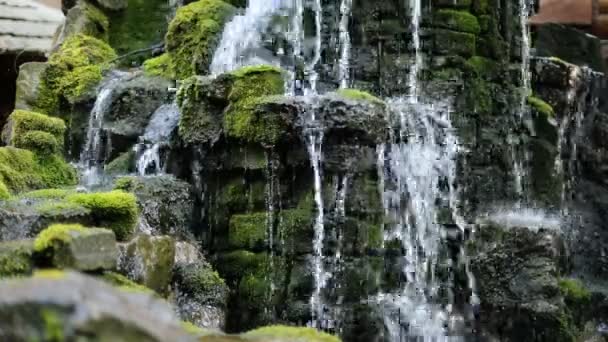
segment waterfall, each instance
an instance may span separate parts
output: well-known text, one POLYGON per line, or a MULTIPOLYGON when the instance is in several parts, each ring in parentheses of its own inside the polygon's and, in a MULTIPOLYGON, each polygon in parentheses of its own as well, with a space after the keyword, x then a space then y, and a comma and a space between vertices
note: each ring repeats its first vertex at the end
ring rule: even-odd
POLYGON ((262 50, 262 36, 270 24, 272 17, 283 9, 288 8, 290 1, 282 0, 250 0, 244 14, 235 16, 225 27, 219 44, 213 57, 210 69, 211 73, 215 75, 231 71, 243 66, 261 64, 275 64, 273 60, 261 58, 260 54, 262 50))
POLYGON ((305 75, 307 79, 309 85, 304 90, 305 95, 312 95, 317 94, 317 89, 318 73, 316 69, 318 65, 321 60, 322 40, 322 7, 321 0, 314 0, 314 5, 313 9, 314 13, 315 30, 314 45, 314 50, 313 57, 310 63, 306 65, 305 75))
POLYGON ((450 178, 455 169, 453 148, 450 144, 457 143, 449 123, 449 116, 443 114, 433 106, 412 103, 404 98, 389 100, 389 105, 393 112, 403 120, 402 134, 407 140, 394 143, 388 146, 387 156, 388 160, 384 169, 384 182, 394 185, 383 190, 383 201, 389 214, 388 220, 395 223, 387 232, 386 239, 400 241, 404 252, 403 260, 405 281, 399 293, 381 294, 379 298, 384 306, 386 315, 385 322, 392 341, 401 341, 403 336, 433 338, 445 336, 450 313, 449 306, 443 307, 444 303, 437 301, 440 293, 440 282, 435 278, 436 268, 441 260, 441 247, 445 228, 437 222, 436 217, 439 210, 438 203, 448 203, 452 201, 451 195, 443 193, 439 184, 441 178, 450 178))
POLYGON ((312 319, 311 326, 320 328, 323 320, 323 304, 321 296, 321 291, 325 287, 327 276, 324 268, 323 251, 323 245, 325 236, 324 217, 324 204, 322 194, 322 154, 323 130, 313 126, 318 123, 315 116, 315 109, 311 108, 311 126, 307 135, 309 156, 313 171, 314 185, 314 199, 317 210, 317 214, 315 218, 314 225, 313 256, 314 288, 311 298, 311 303, 312 319))
POLYGON ((530 58, 531 41, 530 40, 530 32, 528 22, 531 12, 529 0, 519 0, 520 24, 522 33, 521 34, 521 77, 522 95, 520 101, 520 108, 519 115, 523 118, 526 111, 527 103, 527 98, 532 94, 531 85, 530 58))
POLYGON ((412 40, 412 47, 414 51, 414 61, 410 67, 409 78, 408 82, 409 88, 409 94, 413 101, 417 101, 418 91, 418 75, 423 63, 421 51, 420 22, 422 13, 421 10, 421 0, 410 0, 412 40))
POLYGON ((163 170, 160 154, 160 150, 163 145, 167 144, 179 121, 180 113, 179 109, 176 103, 161 105, 153 114, 144 134, 140 139, 140 144, 136 147, 136 151, 143 151, 138 158, 136 165, 137 172, 141 177, 149 174, 160 174, 163 170))
POLYGON ((112 102, 114 89, 120 84, 122 80, 131 75, 125 72, 113 71, 104 81, 100 87, 97 98, 89 117, 86 137, 86 141, 81 152, 79 165, 82 170, 82 177, 81 182, 84 186, 89 187, 101 184, 103 173, 102 175, 103 166, 105 161, 104 148, 102 145, 103 121, 106 114, 110 108, 112 102))
POLYGON ((351 40, 349 30, 349 24, 352 8, 352 0, 342 0, 340 7, 340 13, 341 17, 339 25, 340 54, 339 65, 339 80, 340 88, 348 88, 350 81, 350 69, 351 47, 351 40))

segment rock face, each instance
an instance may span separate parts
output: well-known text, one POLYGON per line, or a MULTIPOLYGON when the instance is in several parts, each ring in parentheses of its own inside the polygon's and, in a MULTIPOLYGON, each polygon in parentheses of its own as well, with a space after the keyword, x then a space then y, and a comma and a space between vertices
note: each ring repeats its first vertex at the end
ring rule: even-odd
POLYGON ((17 87, 15 103, 15 109, 32 110, 35 106, 39 95, 38 90, 41 81, 41 77, 47 67, 47 63, 35 62, 29 62, 21 65, 19 69, 19 74, 17 80, 17 87))
POLYGON ((183 331, 178 320, 174 316, 170 307, 165 303, 146 294, 136 294, 119 291, 104 283, 84 275, 49 271, 40 273, 37 277, 26 279, 4 280, 0 283, 0 338, 9 341, 49 340, 56 339, 76 340, 82 338, 92 339, 97 341, 133 339, 139 341, 195 341, 194 337, 183 331))
POLYGON ((561 237, 552 232, 541 229, 535 232, 527 228, 506 228, 486 226, 480 228, 481 234, 475 242, 475 246, 479 246, 471 265, 479 286, 477 291, 482 304, 478 313, 484 334, 488 334, 487 338, 496 338, 500 340, 515 340, 532 336, 540 340, 570 341, 573 333, 568 325, 561 292, 558 283, 559 276, 562 270, 565 250, 561 237))

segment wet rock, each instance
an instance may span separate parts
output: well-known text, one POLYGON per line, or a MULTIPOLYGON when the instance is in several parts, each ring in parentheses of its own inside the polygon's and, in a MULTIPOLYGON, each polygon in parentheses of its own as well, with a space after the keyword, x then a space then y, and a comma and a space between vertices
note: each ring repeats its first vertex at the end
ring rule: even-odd
POLYGON ((34 245, 33 240, 20 240, 16 241, 0 242, 0 278, 20 275, 29 274, 33 269, 33 261, 34 245))
POLYGON ((117 180, 115 187, 135 194, 140 212, 139 231, 155 236, 160 235, 168 235, 178 239, 187 240, 192 240, 192 234, 190 231, 191 220, 193 211, 193 202, 190 185, 171 176, 164 176, 142 177, 124 177, 117 180))
POLYGON ((99 4, 100 5, 105 8, 111 10, 121 10, 127 8, 128 4, 128 0, 96 0, 99 4))
POLYGON ((39 95, 39 91, 38 91, 41 80, 41 78, 47 67, 47 63, 37 62, 29 62, 21 65, 19 69, 19 74, 16 82, 17 90, 16 88, 15 109, 30 110, 34 109, 38 100, 39 95))
POLYGON ((478 293, 481 303, 479 314, 480 322, 485 330, 482 334, 490 334, 502 339, 516 340, 528 336, 540 336, 544 339, 569 340, 572 332, 562 317, 564 313, 564 307, 558 283, 558 278, 562 269, 565 248, 562 240, 558 233, 541 229, 535 230, 524 228, 504 228, 493 226, 483 226, 474 244, 478 248, 475 257, 471 259, 471 264, 478 286, 478 293))
POLYGON ((600 39, 587 33, 572 27, 558 24, 544 24, 537 27, 536 36, 536 55, 543 57, 556 57, 576 65, 583 66, 587 66, 597 71, 603 72, 607 69, 602 54, 602 45, 600 39))
POLYGON ((104 127, 108 132, 109 138, 112 143, 112 151, 113 155, 117 153, 126 151, 137 142, 139 136, 143 135, 146 127, 152 115, 160 105, 167 103, 170 99, 168 89, 172 84, 164 78, 147 76, 143 74, 139 74, 121 83, 114 90, 113 97, 110 108, 104 118, 104 127))
POLYGON ((107 41, 108 39, 109 25, 109 21, 105 14, 91 2, 86 0, 78 0, 73 7, 72 7, 67 11, 65 21, 59 29, 53 43, 54 49, 56 49, 70 36, 77 34, 83 34, 107 41))
POLYGON ((175 242, 173 238, 168 236, 159 236, 155 237, 147 235, 137 235, 132 241, 118 245, 119 250, 118 267, 118 271, 126 276, 130 279, 146 286, 160 294, 167 294, 172 276, 172 271, 175 260, 175 242))
POLYGON ((111 230, 95 228, 84 228, 78 225, 53 225, 40 233, 36 239, 35 249, 37 253, 44 256, 52 266, 63 269, 68 268, 83 271, 111 270, 115 269, 118 256, 118 252, 115 235, 111 230), (83 229, 72 229, 68 231, 61 229, 70 227, 80 227, 83 229))
POLYGON ((24 341, 58 339, 73 340, 87 339, 99 341, 115 341, 129 339, 140 341, 195 341, 192 336, 183 331, 170 306, 166 303, 147 294, 120 291, 98 280, 72 272, 47 271, 38 273, 34 278, 7 280, 0 282, 0 339, 8 341, 24 341))

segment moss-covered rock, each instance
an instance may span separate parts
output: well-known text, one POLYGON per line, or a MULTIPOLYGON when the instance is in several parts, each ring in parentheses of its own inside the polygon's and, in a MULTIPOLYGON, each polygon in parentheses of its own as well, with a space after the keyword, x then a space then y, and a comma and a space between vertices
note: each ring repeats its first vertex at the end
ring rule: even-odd
POLYGON ((118 190, 104 193, 94 193, 74 194, 66 197, 66 202, 77 204, 89 210, 90 211, 96 226, 103 227, 113 230, 116 235, 117 240, 122 241, 129 239, 135 230, 138 218, 138 210, 136 198, 133 194, 118 190))
MULTIPOLYGON (((110 19, 109 43, 116 51, 119 55, 123 56, 131 52, 144 49, 149 49, 153 46, 162 43, 167 27, 167 21, 171 16, 173 9, 167 0, 127 0, 122 2, 121 6, 104 6, 109 9, 105 11, 110 19), (125 5, 127 7, 120 8, 125 5)), ((145 59, 150 57, 153 50, 146 53, 133 54, 120 59, 120 63, 127 66, 140 65, 145 59)), ((108 2, 107 0, 101 2, 108 2)))
POLYGON ((0 150, 0 178, 11 192, 16 193, 31 190, 45 188, 55 188, 64 186, 75 185, 77 182, 76 170, 57 155, 45 156, 40 156, 36 155, 30 151, 9 147, 2 147, 0 150))
POLYGON ((367 92, 355 89, 339 89, 336 93, 340 96, 347 99, 359 101, 366 101, 384 105, 384 101, 371 94, 367 92))
POLYGON ((218 141, 222 133, 224 108, 228 105, 228 95, 232 84, 233 78, 229 75, 222 75, 214 79, 206 77, 194 76, 184 80, 177 94, 177 100, 181 111, 181 115, 179 125, 179 135, 186 144, 195 144, 199 143, 208 144, 212 144, 218 141))
POLYGON ((311 328, 295 327, 281 326, 270 326, 253 330, 246 333, 243 336, 256 339, 260 338, 263 339, 276 339, 295 340, 305 342, 340 342, 339 338, 323 332, 311 328))
POLYGON ((229 229, 229 242, 231 247, 238 249, 259 250, 265 248, 268 231, 268 215, 265 211, 260 213, 238 215, 233 215, 230 220, 229 229))
POLYGON ((66 18, 63 25, 60 30, 58 35, 55 40, 54 45, 59 45, 65 41, 69 37, 78 34, 82 34, 100 39, 107 42, 109 38, 109 29, 110 23, 107 16, 95 5, 87 0, 78 0, 75 6, 70 8, 66 14, 66 18))
POLYGON ((476 49, 476 37, 473 33, 460 32, 443 29, 433 29, 433 34, 434 36, 432 49, 436 54, 443 55, 458 55, 468 57, 475 55, 476 49))
POLYGON ((104 171, 108 174, 113 174, 117 175, 124 174, 122 175, 131 173, 135 171, 135 153, 132 149, 128 151, 123 153, 104 166, 104 171))
POLYGON ((237 70, 232 73, 235 79, 229 95, 230 105, 224 117, 224 128, 226 135, 248 142, 271 146, 278 142, 287 129, 286 125, 278 113, 272 113, 264 111, 258 111, 257 108, 265 103, 270 96, 284 94, 284 82, 281 69, 272 66, 260 65, 262 66, 245 67, 237 70))
POLYGON ((223 26, 235 11, 234 7, 220 0, 200 0, 179 8, 174 18, 171 22, 166 37, 166 49, 170 59, 175 76, 179 79, 184 79, 194 75, 204 75, 208 73, 208 68, 222 32, 223 26))
POLYGON ((440 27, 456 31, 477 34, 480 32, 480 26, 476 17, 467 11, 462 10, 444 9, 440 9, 436 11, 435 10, 433 23, 435 27, 440 27))
POLYGON ((551 105, 539 98, 534 96, 528 96, 527 98, 527 102, 533 109, 547 117, 551 118, 555 116, 555 113, 551 105))
POLYGON ((34 245, 32 240, 22 240, 18 241, 0 242, 0 278, 23 275, 31 273, 33 266, 33 259, 34 245))
POLYGON ((115 268, 118 252, 114 233, 108 229, 87 228, 77 224, 57 224, 51 226, 39 233, 34 242, 34 250, 47 266, 51 265, 58 268, 70 268, 85 271, 94 271, 102 269, 111 269, 115 268))
POLYGON ((150 76, 161 76, 170 79, 174 78, 174 75, 172 69, 170 56, 166 53, 161 55, 147 60, 143 64, 143 69, 146 74, 150 76))
POLYGON ((112 271, 105 271, 101 277, 101 279, 114 286, 122 290, 130 292, 135 292, 144 293, 148 294, 155 295, 155 292, 149 288, 143 285, 137 283, 129 279, 123 275, 112 271))
POLYGON ((131 280, 144 285, 162 295, 167 295, 171 281, 175 258, 175 241, 172 237, 166 236, 153 237, 148 235, 139 235, 128 243, 119 245, 120 255, 118 261, 118 268, 119 272, 125 275, 131 280))
POLYGON ((66 101, 70 103, 74 103, 86 96, 90 96, 93 89, 102 80, 102 72, 109 62, 117 57, 113 49, 102 40, 81 34, 77 34, 67 38, 60 48, 50 56, 48 66, 45 70, 39 90, 38 102, 36 106, 39 111, 48 114, 57 114, 61 102, 66 101))
MULTIPOLYGON (((64 122, 60 119, 34 112, 22 110, 15 110, 9 117, 6 125, 2 133, 3 140, 6 144, 21 148, 27 148, 22 145, 28 145, 22 141, 27 140, 25 136, 28 132, 43 132, 48 134, 55 139, 55 145, 63 145, 64 133, 66 129, 64 122)), ((32 136, 28 140, 34 140, 32 136)))

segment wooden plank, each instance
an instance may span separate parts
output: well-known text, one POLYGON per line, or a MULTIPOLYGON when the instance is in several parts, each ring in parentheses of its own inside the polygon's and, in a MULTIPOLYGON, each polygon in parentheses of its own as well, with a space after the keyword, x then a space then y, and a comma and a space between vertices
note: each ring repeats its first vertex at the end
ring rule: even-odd
POLYGON ((530 19, 531 24, 557 23, 562 24, 571 24, 589 26, 593 23, 593 0, 540 0, 539 13, 530 19))
POLYGON ((18 21, 12 20, 0 19, 0 34, 7 35, 17 36, 34 37, 47 37, 52 38, 59 24, 57 23, 34 22, 18 21))
POLYGON ((34 8, 16 7, 2 6, 0 4, 0 19, 19 20, 34 22, 60 22, 63 20, 63 16, 61 12, 56 10, 50 9, 44 6, 41 6, 34 8))
POLYGON ((598 0, 598 9, 600 14, 603 14, 608 13, 608 0, 598 0))
POLYGON ((45 53, 49 51, 52 44, 52 40, 47 38, 25 37, 19 37, 0 35, 0 53, 15 52, 19 52, 23 51, 45 53))

